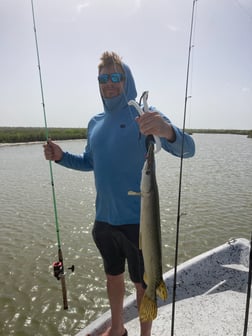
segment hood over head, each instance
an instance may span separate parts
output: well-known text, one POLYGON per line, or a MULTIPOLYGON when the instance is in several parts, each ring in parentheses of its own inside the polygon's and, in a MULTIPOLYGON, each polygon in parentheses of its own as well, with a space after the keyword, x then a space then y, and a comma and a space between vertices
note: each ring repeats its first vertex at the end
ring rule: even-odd
POLYGON ((134 79, 131 72, 130 68, 125 63, 121 63, 124 71, 125 76, 124 87, 123 93, 113 98, 102 98, 103 103, 104 107, 104 111, 108 113, 116 112, 117 111, 124 108, 126 105, 128 108, 128 101, 136 99, 137 95, 137 93, 134 79))

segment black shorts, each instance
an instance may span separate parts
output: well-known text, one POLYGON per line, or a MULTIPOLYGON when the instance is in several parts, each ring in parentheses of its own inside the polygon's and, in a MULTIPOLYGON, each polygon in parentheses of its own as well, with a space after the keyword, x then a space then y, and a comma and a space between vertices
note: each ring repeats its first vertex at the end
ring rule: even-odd
POLYGON ((139 249, 139 224, 131 224, 114 226, 104 222, 95 221, 92 232, 95 243, 100 252, 103 259, 104 267, 106 274, 113 275, 118 275, 124 273, 125 269, 125 261, 127 260, 130 279, 135 283, 140 283, 144 284, 143 280, 144 266, 142 253, 139 249))

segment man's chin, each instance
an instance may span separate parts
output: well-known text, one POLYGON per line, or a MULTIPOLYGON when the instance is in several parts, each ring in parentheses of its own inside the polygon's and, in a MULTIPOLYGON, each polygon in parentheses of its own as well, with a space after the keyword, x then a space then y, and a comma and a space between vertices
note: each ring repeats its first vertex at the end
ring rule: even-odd
POLYGON ((117 93, 106 93, 108 94, 104 95, 104 98, 109 99, 115 98, 116 97, 120 95, 117 93))

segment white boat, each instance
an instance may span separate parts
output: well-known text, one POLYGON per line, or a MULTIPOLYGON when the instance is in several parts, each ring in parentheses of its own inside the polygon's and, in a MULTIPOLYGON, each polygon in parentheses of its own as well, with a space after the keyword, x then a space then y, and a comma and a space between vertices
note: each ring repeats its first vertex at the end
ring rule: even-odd
MULTIPOLYGON (((169 299, 165 302, 159 302, 158 317, 153 321, 152 336, 158 336, 171 335, 172 312, 174 307, 175 316, 173 326, 174 336, 239 336, 243 335, 244 329, 245 314, 247 317, 247 327, 246 335, 252 335, 252 311, 249 312, 247 299, 249 267, 250 261, 250 242, 246 239, 241 238, 230 240, 226 243, 189 260, 178 266, 177 271, 176 302, 174 306, 172 305, 174 269, 164 274, 164 278, 169 292, 169 299)), ((129 336, 140 336, 139 324, 135 298, 135 295, 130 295, 125 301, 124 311, 125 325, 129 336)), ((89 334, 92 336, 97 336, 108 328, 110 324, 110 312, 108 311, 82 330, 75 336, 85 336, 89 334)))

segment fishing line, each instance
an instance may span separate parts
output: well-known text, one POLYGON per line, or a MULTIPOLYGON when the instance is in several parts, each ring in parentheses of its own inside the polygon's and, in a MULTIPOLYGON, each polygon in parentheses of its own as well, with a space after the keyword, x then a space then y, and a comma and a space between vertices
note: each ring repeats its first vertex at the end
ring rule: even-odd
MULTIPOLYGON (((51 181, 54 213, 57 240, 58 250, 58 257, 59 261, 53 264, 54 270, 54 275, 57 279, 61 281, 63 300, 63 305, 64 309, 68 309, 67 292, 66 288, 64 268, 63 257, 61 246, 60 234, 57 209, 56 196, 54 184, 54 180, 51 160, 49 160, 50 177, 51 181)), ((39 52, 38 42, 35 17, 33 0, 31 0, 32 15, 35 41, 36 49, 36 53, 39 73, 40 89, 42 101, 43 112, 45 132, 46 140, 48 143, 49 137, 46 114, 44 94, 42 76, 40 59, 39 52)), ((72 266, 71 270, 74 271, 74 266, 72 266)))
POLYGON ((178 204, 177 212, 176 235, 175 251, 174 270, 173 294, 172 308, 171 331, 171 336, 175 335, 174 334, 175 320, 175 308, 176 298, 177 276, 178 256, 179 236, 180 222, 181 214, 180 210, 181 206, 181 198, 183 165, 184 151, 185 125, 186 123, 187 105, 188 99, 191 98, 188 94, 188 90, 190 74, 191 55, 192 47, 193 49, 192 41, 194 33, 194 28, 195 14, 196 2, 199 0, 193 0, 191 19, 190 31, 189 40, 189 45, 187 62, 186 81, 185 91, 184 106, 183 119, 182 140, 181 153, 180 166, 179 181, 178 204))

